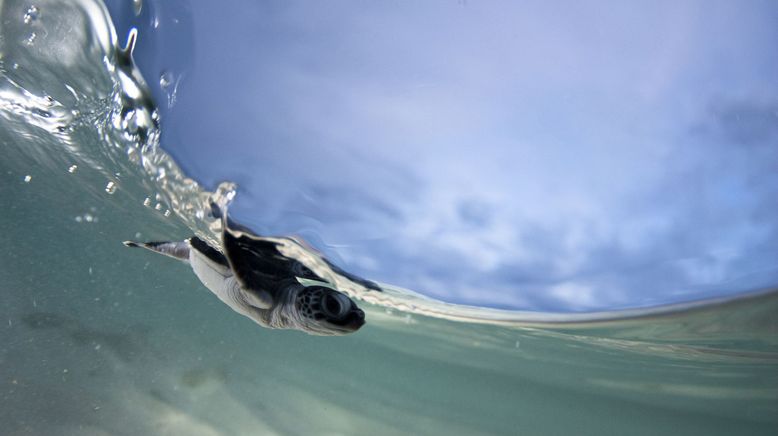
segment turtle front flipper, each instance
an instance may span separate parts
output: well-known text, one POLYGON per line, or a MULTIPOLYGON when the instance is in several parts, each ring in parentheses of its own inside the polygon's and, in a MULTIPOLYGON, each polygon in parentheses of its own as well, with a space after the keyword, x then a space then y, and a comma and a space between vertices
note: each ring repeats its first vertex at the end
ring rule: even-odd
POLYGON ((225 224, 222 239, 225 254, 235 278, 244 290, 262 295, 262 293, 269 294, 274 301, 278 300, 278 293, 280 284, 293 277, 286 266, 287 260, 277 251, 276 244, 244 231, 234 231, 225 224))

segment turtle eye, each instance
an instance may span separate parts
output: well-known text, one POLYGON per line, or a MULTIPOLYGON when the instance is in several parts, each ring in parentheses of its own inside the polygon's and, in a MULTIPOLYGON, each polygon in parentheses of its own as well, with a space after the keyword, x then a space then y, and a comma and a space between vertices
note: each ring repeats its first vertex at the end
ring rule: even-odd
POLYGON ((328 316, 333 318, 340 319, 348 314, 351 304, 349 299, 345 295, 338 293, 332 292, 324 295, 321 304, 322 311, 328 316))

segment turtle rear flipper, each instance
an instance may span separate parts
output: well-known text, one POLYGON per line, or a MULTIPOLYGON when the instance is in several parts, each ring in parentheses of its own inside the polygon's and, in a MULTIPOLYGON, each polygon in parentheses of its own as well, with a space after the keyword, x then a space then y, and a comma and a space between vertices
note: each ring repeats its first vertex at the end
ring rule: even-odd
POLYGON ((124 241, 123 244, 129 247, 140 247, 170 257, 187 262, 189 262, 190 246, 188 241, 183 241, 173 242, 169 241, 155 242, 144 242, 124 241))

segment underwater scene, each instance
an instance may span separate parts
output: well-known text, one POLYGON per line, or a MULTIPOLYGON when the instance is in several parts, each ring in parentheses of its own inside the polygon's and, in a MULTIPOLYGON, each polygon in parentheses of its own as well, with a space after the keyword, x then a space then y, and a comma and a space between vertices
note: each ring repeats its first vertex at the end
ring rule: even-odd
MULTIPOLYGON (((453 232, 477 232, 502 218, 482 215, 480 206, 459 209, 470 224, 428 233, 409 227, 390 242, 381 240, 388 219, 370 209, 349 227, 311 216, 315 199, 284 216, 285 203, 264 199, 245 172, 270 172, 279 185, 268 185, 298 201, 282 175, 248 162, 231 177, 189 174, 207 165, 186 160, 186 147, 164 132, 187 112, 175 108, 186 96, 186 73, 143 74, 133 58, 143 56, 145 29, 126 25, 139 16, 154 30, 153 1, 101 2, 97 0, 0 0, 0 285, 0 435, 660 435, 774 435, 778 430, 778 221, 778 106, 770 106, 737 132, 750 146, 748 160, 725 159, 734 166, 723 211, 741 207, 754 219, 731 237, 744 242, 733 252, 710 254, 708 265, 690 255, 676 262, 625 262, 626 267, 585 280, 539 278, 548 265, 533 260, 512 275, 489 265, 518 265, 499 258, 500 238, 485 239, 488 250, 470 250, 477 261, 456 255, 453 232), (705 277, 693 283, 674 275, 681 266, 705 277), (381 263, 362 253, 371 249, 386 255, 381 263), (740 184, 738 170, 753 177, 740 184), (641 291, 618 293, 620 286, 641 291)), ((382 172, 364 169, 364 177, 393 183, 397 156, 414 160, 399 143, 392 158, 376 157, 382 172)), ((370 202, 361 191, 333 190, 320 197, 344 204, 324 211, 346 213, 350 201, 370 202)), ((607 263, 630 257, 630 251, 601 250, 607 263)), ((301 165, 331 165, 317 156, 293 155, 301 165)), ((214 114, 212 130, 225 134, 230 127, 214 114)), ((723 229, 736 226, 735 220, 711 220, 723 229)), ((328 181, 311 176, 305 183, 325 187, 328 181)), ((712 206, 694 211, 716 217, 719 210, 712 206)), ((398 180, 390 189, 405 193, 409 185, 398 180)), ((265 150, 266 166, 273 167, 274 152, 265 150)), ((666 187, 669 196, 685 187, 666 187)), ((461 9, 469 2, 448 2, 461 9)))

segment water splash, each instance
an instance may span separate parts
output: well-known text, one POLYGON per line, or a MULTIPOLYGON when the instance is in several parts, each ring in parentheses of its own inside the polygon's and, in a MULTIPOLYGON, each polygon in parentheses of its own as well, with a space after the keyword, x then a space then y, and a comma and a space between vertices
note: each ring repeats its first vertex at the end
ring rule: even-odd
POLYGON ((211 242, 218 241, 208 222, 209 193, 184 174, 172 159, 159 149, 159 113, 146 83, 134 63, 132 56, 139 34, 133 28, 122 48, 119 42, 104 5, 93 1, 71 1, 42 0, 32 6, 22 1, 2 2, 2 17, 20 17, 5 23, 0 30, 0 120, 4 128, 1 134, 7 143, 48 169, 67 168, 69 173, 94 171, 109 181, 88 189, 95 198, 101 193, 115 194, 119 185, 115 174, 124 174, 123 191, 139 199, 136 204, 141 204, 149 191, 156 193, 157 208, 163 216, 174 217, 211 242), (30 27, 36 36, 30 39, 30 27), (26 143, 25 138, 31 138, 34 143, 26 143))

